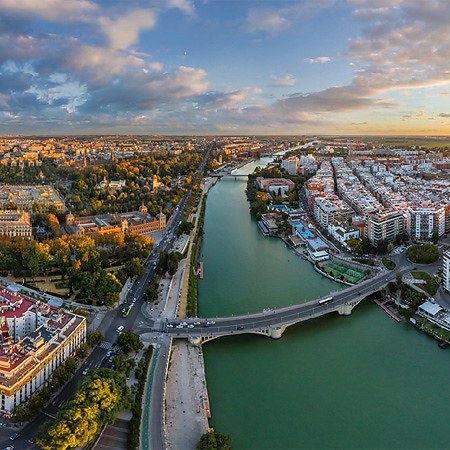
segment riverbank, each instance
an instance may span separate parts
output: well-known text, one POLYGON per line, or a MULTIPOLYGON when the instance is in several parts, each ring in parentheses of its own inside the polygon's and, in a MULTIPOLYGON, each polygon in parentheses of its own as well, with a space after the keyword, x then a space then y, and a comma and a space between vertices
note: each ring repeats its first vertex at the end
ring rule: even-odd
MULTIPOLYGON (((398 323, 386 317, 386 313, 372 302, 364 302, 346 318, 334 314, 290 328, 278 342, 257 336, 237 336, 218 339, 204 346, 205 359, 212 414, 210 425, 217 430, 231 435, 235 449, 286 448, 306 449, 361 448, 397 449, 402 448, 448 448, 448 435, 446 421, 450 408, 447 400, 450 390, 447 380, 450 362, 431 339, 404 322, 398 323), (420 427, 410 426, 419 423, 420 427)), ((315 272, 309 263, 295 256, 276 240, 264 238, 249 215, 243 180, 228 180, 224 178, 209 194, 205 218, 205 232, 202 252, 206 276, 199 286, 199 304, 201 315, 207 317, 242 314, 317 298, 342 287, 315 272)), ((260 161, 241 170, 252 171, 256 165, 265 165, 260 161)))
POLYGON ((172 353, 166 385, 166 396, 165 419, 168 450, 194 450, 201 436, 209 430, 210 407, 204 370, 203 353, 201 347, 197 347, 184 340, 174 340, 172 347, 172 353))
MULTIPOLYGON (((209 430, 210 409, 202 347, 191 345, 188 341, 180 340, 175 340, 172 345, 172 350, 165 390, 165 431, 167 439, 167 448, 171 450, 194 450, 202 435, 209 430)), ((204 206, 209 190, 217 183, 217 179, 207 178, 202 181, 202 191, 195 219, 195 226, 192 232, 190 246, 182 268, 177 271, 170 285, 167 296, 168 297, 165 317, 174 317, 176 312, 179 318, 185 317, 189 306, 189 300, 194 267, 197 261, 196 254, 198 250, 196 242, 197 234, 201 231, 204 211, 204 206)), ((195 283, 195 302, 197 302, 197 287, 195 283)))

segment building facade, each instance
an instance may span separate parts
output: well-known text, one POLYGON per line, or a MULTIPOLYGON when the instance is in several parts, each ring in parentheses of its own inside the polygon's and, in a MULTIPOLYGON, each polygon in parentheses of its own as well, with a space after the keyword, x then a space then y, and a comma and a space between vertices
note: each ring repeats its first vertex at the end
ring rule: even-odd
POLYGON ((128 232, 142 235, 154 232, 166 228, 166 217, 162 212, 155 217, 148 214, 146 206, 141 206, 140 210, 126 213, 114 214, 107 214, 95 216, 89 216, 76 218, 70 214, 66 217, 66 228, 69 233, 78 236, 96 236, 106 234, 124 232, 128 232))
POLYGON ((445 233, 446 227, 446 207, 408 207, 407 212, 407 229, 408 233, 413 240, 428 240, 434 237, 440 238, 445 233))
POLYGON ((12 238, 16 237, 20 237, 24 239, 32 239, 32 227, 29 213, 24 211, 20 211, 0 210, 0 235, 6 236, 12 238))
POLYGON ((259 188, 267 192, 271 192, 276 194, 281 193, 281 195, 285 195, 286 193, 295 190, 295 183, 288 179, 280 178, 269 178, 257 177, 257 183, 259 188))
POLYGON ((450 292, 450 250, 447 250, 443 255, 443 286, 446 291, 450 292))
POLYGON ((289 175, 297 175, 298 171, 298 164, 299 160, 296 156, 292 156, 282 161, 281 166, 282 168, 286 170, 289 175))
POLYGON ((24 402, 50 379, 54 371, 86 340, 86 318, 30 298, 20 293, 17 284, 13 287, 0 287, 0 396, 0 411, 11 413, 16 407, 24 402))
POLYGON ((376 246, 382 242, 391 242, 395 240, 397 236, 403 234, 403 223, 404 223, 402 214, 397 211, 381 211, 377 212, 373 212, 368 215, 366 219, 366 236, 372 245, 376 246))

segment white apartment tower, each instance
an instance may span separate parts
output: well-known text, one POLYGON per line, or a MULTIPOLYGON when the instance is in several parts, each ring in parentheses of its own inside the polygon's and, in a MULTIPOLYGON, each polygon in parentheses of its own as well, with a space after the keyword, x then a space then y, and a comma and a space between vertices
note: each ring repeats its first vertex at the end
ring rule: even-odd
POLYGON ((441 237, 445 232, 445 208, 442 206, 432 206, 430 207, 408 207, 407 214, 407 231, 411 238, 415 240, 428 239, 432 239, 434 235, 441 237))
POLYGON ((450 250, 447 250, 443 255, 443 286, 446 291, 450 292, 450 250))
POLYGON ((299 160, 296 156, 292 156, 282 161, 281 166, 281 167, 287 171, 289 175, 297 175, 298 169, 298 164, 299 160))

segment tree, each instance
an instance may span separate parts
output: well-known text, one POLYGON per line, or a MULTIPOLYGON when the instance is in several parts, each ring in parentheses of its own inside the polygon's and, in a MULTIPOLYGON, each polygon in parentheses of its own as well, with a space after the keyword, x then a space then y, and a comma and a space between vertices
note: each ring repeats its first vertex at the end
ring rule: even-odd
POLYGON ((157 275, 153 275, 153 276, 147 288, 147 291, 144 298, 148 302, 152 302, 157 300, 159 291, 159 279, 157 275))
POLYGON ((48 228, 50 232, 53 237, 57 237, 61 236, 61 227, 58 219, 56 215, 52 214, 48 214, 47 217, 48 228))
POLYGON ((350 249, 352 251, 359 254, 363 254, 364 252, 363 244, 362 240, 358 239, 350 239, 346 241, 346 243, 350 249))
POLYGON ((90 333, 89 333, 86 338, 86 341, 89 347, 94 347, 104 341, 104 335, 99 331, 94 331, 90 333))
POLYGON ((231 450, 232 448, 231 437, 228 435, 224 435, 214 431, 210 431, 202 435, 201 439, 197 445, 197 449, 202 450, 215 450, 213 449, 222 450, 231 450))
POLYGON ((143 348, 143 344, 138 334, 128 331, 127 331, 120 334, 118 338, 117 342, 124 354, 127 354, 132 352, 136 352, 143 348))
POLYGON ((37 435, 37 443, 43 450, 62 450, 84 446, 93 440, 99 430, 104 424, 113 419, 117 411, 129 406, 130 402, 130 393, 125 381, 118 373, 107 369, 101 369, 94 372, 83 380, 74 398, 63 410, 58 413, 55 421, 46 423, 37 435))
POLYGON ((439 251, 437 247, 432 244, 427 243, 423 244, 417 244, 412 246, 408 248, 407 252, 407 256, 409 260, 415 263, 424 264, 429 264, 434 262, 438 260, 439 256, 439 251))
POLYGON ((126 376, 128 377, 130 375, 131 371, 135 366, 135 360, 132 358, 127 359, 125 355, 121 354, 122 355, 116 355, 113 360, 114 362, 115 368, 121 372, 126 376))
POLYGON ((180 224, 178 228, 178 232, 177 233, 179 237, 182 234, 188 234, 193 230, 194 226, 195 225, 191 222, 185 221, 183 220, 180 224))
POLYGON ((125 265, 125 268, 129 277, 135 277, 135 276, 139 277, 143 276, 145 272, 145 268, 142 264, 139 258, 135 257, 127 261, 125 265))

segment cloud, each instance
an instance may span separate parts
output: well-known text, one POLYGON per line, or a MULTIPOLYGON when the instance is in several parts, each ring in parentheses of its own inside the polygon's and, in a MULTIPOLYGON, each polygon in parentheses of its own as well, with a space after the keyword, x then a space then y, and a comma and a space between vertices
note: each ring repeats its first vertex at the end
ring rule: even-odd
POLYGON ((438 114, 439 117, 444 118, 450 118, 450 113, 442 113, 438 114))
POLYGON ((273 76, 271 77, 272 81, 272 86, 277 87, 290 87, 295 85, 296 81, 295 77, 291 74, 286 74, 285 76, 277 77, 278 76, 273 76))
POLYGON ((189 0, 166 0, 166 7, 178 9, 186 14, 191 16, 195 13, 195 9, 193 1, 189 0))
POLYGON ((100 17, 99 22, 102 30, 107 37, 111 47, 115 49, 126 49, 135 43, 138 38, 140 31, 144 29, 150 29, 154 27, 156 22, 156 15, 154 11, 150 10, 134 10, 116 20, 110 19, 106 17, 100 17))
POLYGON ((229 92, 208 92, 194 99, 195 108, 205 112, 239 111, 244 107, 256 104, 258 100, 258 96, 263 92, 258 88, 243 88, 241 89, 229 92))
POLYGON ((323 64, 327 63, 331 61, 331 58, 326 56, 319 56, 321 57, 309 58, 305 58, 304 61, 305 62, 312 64, 318 64, 316 63, 323 64))
POLYGON ((251 8, 249 11, 245 21, 245 30, 251 33, 262 32, 273 34, 284 30, 299 21, 304 21, 319 13, 323 10, 332 6, 335 0, 304 0, 290 6, 278 8, 251 8))
POLYGON ((94 3, 88 0, 4 0, 0 0, 0 9, 3 12, 9 11, 20 15, 24 15, 32 17, 38 16, 53 21, 62 21, 73 22, 85 20, 87 15, 92 15, 98 11, 98 6, 94 3))

